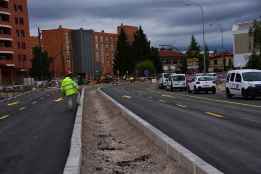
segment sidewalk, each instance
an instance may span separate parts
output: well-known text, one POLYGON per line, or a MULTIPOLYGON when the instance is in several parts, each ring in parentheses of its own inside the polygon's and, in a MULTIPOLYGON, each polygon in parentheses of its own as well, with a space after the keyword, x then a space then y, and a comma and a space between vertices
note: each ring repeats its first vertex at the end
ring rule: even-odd
POLYGON ((169 158, 163 153, 146 137, 138 130, 130 125, 122 116, 123 113, 117 109, 106 99, 93 89, 86 94, 85 109, 83 117, 83 135, 82 139, 83 143, 82 156, 82 164, 81 173, 84 174, 160 174, 182 174, 181 169, 177 167, 175 162, 169 158))

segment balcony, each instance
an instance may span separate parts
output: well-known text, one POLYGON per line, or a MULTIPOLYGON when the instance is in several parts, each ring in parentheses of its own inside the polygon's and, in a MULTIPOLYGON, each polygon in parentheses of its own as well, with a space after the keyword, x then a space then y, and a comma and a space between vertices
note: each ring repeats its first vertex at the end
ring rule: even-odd
POLYGON ((14 51, 0 51, 0 65, 9 65, 13 64, 14 51))
POLYGON ((0 11, 0 24, 5 25, 10 25, 10 15, 12 15, 8 12, 6 12, 0 11))
POLYGON ((0 11, 5 12, 9 12, 9 2, 4 0, 1 0, 0 3, 0 11))
POLYGON ((11 38, 12 31, 10 27, 2 26, 0 24, 0 38, 11 38))

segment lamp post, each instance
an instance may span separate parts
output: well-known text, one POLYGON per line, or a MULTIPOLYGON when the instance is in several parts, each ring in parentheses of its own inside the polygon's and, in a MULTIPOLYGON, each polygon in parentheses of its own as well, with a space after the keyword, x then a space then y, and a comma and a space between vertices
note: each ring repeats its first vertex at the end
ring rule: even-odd
POLYGON ((202 36, 203 44, 204 54, 203 54, 204 72, 205 73, 207 72, 206 67, 206 49, 205 34, 205 17, 204 10, 203 6, 199 3, 188 1, 188 4, 186 1, 185 5, 187 6, 191 6, 194 5, 200 8, 201 13, 202 27, 202 36))

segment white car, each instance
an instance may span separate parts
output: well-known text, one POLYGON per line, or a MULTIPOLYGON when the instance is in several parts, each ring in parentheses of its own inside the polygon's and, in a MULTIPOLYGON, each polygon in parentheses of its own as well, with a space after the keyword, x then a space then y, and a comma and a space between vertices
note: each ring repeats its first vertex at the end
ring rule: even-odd
POLYGON ((230 98, 237 95, 237 96, 241 96, 245 98, 252 97, 250 98, 254 98, 258 96, 261 96, 261 70, 245 69, 243 70, 233 70, 228 72, 227 74, 226 81, 226 86, 225 84, 226 90, 226 95, 229 99, 230 98))
POLYGON ((177 89, 182 90, 186 90, 187 86, 186 88, 186 78, 185 74, 174 74, 170 75, 170 76, 168 80, 166 89, 172 91, 176 90, 177 89))
POLYGON ((162 73, 161 75, 160 73, 159 82, 159 88, 162 89, 166 88, 168 79, 170 75, 170 73, 162 73))
POLYGON ((207 94, 209 90, 210 91, 214 94, 216 93, 216 86, 215 79, 213 77, 209 76, 194 76, 190 82, 188 82, 188 92, 191 93, 191 92, 196 93, 201 91, 205 91, 207 94))

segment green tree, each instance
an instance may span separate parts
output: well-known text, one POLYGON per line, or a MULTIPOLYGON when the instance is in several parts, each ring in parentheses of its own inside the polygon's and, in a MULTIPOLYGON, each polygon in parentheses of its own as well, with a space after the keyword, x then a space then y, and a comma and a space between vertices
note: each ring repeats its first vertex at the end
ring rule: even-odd
POLYGON ((253 27, 250 28, 249 35, 252 41, 253 38, 253 46, 252 55, 251 55, 249 60, 247 64, 247 68, 260 69, 261 69, 261 22, 255 21, 253 27), (259 55, 258 53, 259 51, 259 55))
POLYGON ((138 70, 139 74, 139 75, 143 75, 145 70, 149 71, 150 74, 154 74, 156 70, 154 65, 152 61, 150 60, 146 60, 142 62, 140 62, 140 63, 136 65, 136 69, 138 70))
POLYGON ((190 46, 189 46, 182 64, 183 64, 182 66, 184 67, 182 67, 184 74, 186 69, 187 72, 187 59, 193 58, 197 58, 198 59, 199 63, 199 67, 201 67, 200 70, 202 67, 201 68, 202 64, 202 63, 200 63, 201 61, 202 62, 202 55, 200 53, 200 47, 195 38, 193 34, 192 36, 190 46))
POLYGON ((114 60, 113 65, 114 74, 117 74, 119 71, 119 75, 122 76, 128 71, 130 71, 131 67, 132 65, 133 67, 133 63, 131 63, 131 56, 130 58, 131 49, 127 41, 127 37, 123 29, 121 29, 121 30, 118 37, 117 44, 117 49, 116 51, 114 60))
POLYGON ((160 56, 158 48, 151 47, 151 54, 150 59, 153 63, 156 71, 156 73, 161 73, 162 71, 162 66, 160 58, 160 56))
POLYGON ((31 73, 32 77, 33 77, 37 80, 49 80, 51 77, 49 68, 50 66, 50 58, 48 57, 48 53, 45 51, 41 51, 43 50, 39 47, 34 47, 32 51, 33 51, 33 55, 32 66, 31 73))
POLYGON ((133 53, 135 64, 139 64, 138 63, 143 61, 147 59, 151 56, 151 51, 150 42, 148 40, 146 35, 143 30, 141 26, 140 26, 137 32, 136 32, 134 37, 134 41, 132 45, 133 53))

